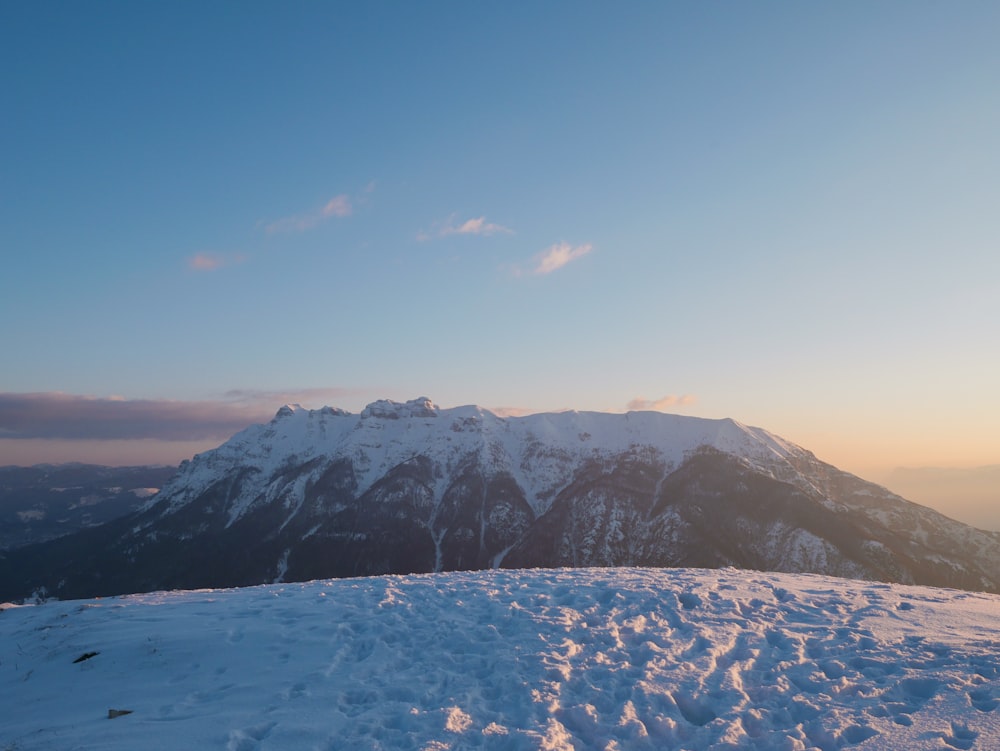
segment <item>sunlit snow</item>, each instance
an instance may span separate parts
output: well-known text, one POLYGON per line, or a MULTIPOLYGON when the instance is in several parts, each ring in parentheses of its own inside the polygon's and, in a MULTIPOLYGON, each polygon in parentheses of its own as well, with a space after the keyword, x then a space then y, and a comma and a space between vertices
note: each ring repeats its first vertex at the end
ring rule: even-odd
POLYGON ((1000 596, 809 576, 722 570, 593 569, 589 570, 499 571, 324 581, 229 590, 161 593, 10 608, 0 612, 0 749, 401 749, 941 749, 1000 748, 1000 596), (109 720, 109 709, 132 711, 109 720))

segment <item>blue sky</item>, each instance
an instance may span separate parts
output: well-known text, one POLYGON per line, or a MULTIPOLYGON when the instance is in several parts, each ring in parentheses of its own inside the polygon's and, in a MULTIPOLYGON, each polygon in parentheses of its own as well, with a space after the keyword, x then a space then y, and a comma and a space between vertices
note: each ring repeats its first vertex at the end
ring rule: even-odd
POLYGON ((221 441, 230 426, 271 414, 284 401, 359 409, 376 398, 430 397, 445 407, 471 403, 514 410, 657 408, 760 425, 847 469, 868 475, 897 466, 1000 464, 1000 179, 1000 5, 991 2, 697 3, 94 3, 42 3, 0 5, 0 150, 0 242, 1 451, 11 461, 175 459, 221 441), (133 427, 108 434, 96 406, 133 427), (157 429, 157 415, 188 425, 189 432, 157 429))

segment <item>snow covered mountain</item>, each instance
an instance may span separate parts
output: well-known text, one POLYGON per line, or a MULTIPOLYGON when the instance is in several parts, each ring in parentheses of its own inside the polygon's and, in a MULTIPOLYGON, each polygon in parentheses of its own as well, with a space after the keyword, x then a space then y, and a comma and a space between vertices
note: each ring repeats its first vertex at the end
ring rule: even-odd
POLYGON ((404 403, 378 400, 358 415, 331 408, 282 407, 270 423, 251 427, 214 450, 195 457, 138 514, 71 537, 9 553, 0 563, 0 598, 23 597, 41 588, 58 597, 77 597, 159 589, 234 586, 320 578, 502 567, 659 566, 735 567, 1000 591, 1000 534, 972 529, 817 460, 811 453, 761 429, 726 420, 711 420, 649 412, 621 414, 571 412, 503 418, 475 406, 441 409, 424 397, 404 403))

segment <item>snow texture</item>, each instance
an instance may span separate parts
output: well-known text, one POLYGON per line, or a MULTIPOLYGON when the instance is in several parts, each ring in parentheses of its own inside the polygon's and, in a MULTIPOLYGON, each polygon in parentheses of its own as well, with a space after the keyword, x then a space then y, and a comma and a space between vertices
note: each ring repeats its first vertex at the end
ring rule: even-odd
POLYGON ((278 584, 244 589, 157 593, 96 600, 58 602, 0 609, 0 749, 278 749, 822 749, 1000 749, 999 596, 929 588, 733 570, 568 569, 461 573, 278 584), (132 713, 108 719, 111 708, 132 713))

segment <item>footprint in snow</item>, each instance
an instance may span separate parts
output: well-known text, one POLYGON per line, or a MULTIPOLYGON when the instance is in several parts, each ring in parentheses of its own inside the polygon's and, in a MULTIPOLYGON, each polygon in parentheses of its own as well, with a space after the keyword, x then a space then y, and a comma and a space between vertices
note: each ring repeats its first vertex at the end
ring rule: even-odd
POLYGON ((796 596, 785 589, 781 587, 772 586, 771 588, 774 596, 778 601, 784 603, 796 600, 796 596))
POLYGON ((234 730, 230 731, 229 738, 227 745, 227 751, 255 751, 259 746, 260 742, 269 736, 273 729, 277 725, 276 721, 246 728, 234 730))
POLYGON ((977 689, 969 692, 970 703, 976 709, 982 712, 990 712, 995 710, 1000 703, 992 694, 989 689, 977 689))
POLYGON ((698 699, 684 694, 674 694, 673 698, 681 714, 687 722, 699 726, 703 726, 715 719, 717 716, 713 710, 710 703, 698 699))
POLYGON ((678 599, 682 607, 686 610, 690 610, 702 605, 702 601, 700 597, 692 592, 684 592, 678 595, 678 599))
POLYGON ((878 731, 871 727, 858 725, 852 725, 843 730, 841 737, 846 745, 852 745, 859 744, 872 737, 878 735, 878 731))
POLYGON ((908 695, 919 700, 926 701, 933 697, 939 686, 939 682, 933 679, 921 678, 908 678, 901 681, 900 685, 903 691, 908 695))
POLYGON ((990 679, 996 678, 1000 673, 1000 669, 991 660, 984 658, 973 658, 970 662, 974 669, 975 674, 983 678, 990 679))
POLYGON ((245 633, 243 627, 232 628, 227 631, 226 638, 227 642, 234 644, 243 640, 245 633))
POLYGON ((308 688, 304 682, 298 682, 284 692, 284 699, 289 700, 296 699, 308 695, 308 688))
POLYGON ((965 751, 972 748, 978 735, 978 733, 959 723, 951 722, 951 732, 942 734, 942 739, 947 746, 965 751))

